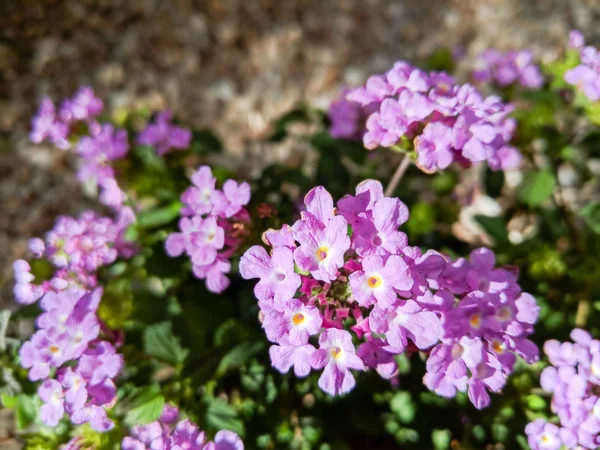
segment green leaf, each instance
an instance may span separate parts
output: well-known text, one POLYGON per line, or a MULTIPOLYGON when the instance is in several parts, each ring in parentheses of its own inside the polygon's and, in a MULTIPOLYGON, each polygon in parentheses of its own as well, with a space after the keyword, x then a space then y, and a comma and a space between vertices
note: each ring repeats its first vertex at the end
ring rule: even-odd
POLYGON ((493 238, 496 244, 508 242, 508 233, 507 226, 503 218, 499 217, 492 217, 481 215, 475 215, 474 217, 477 222, 481 225, 484 230, 489 236, 493 238))
POLYGON ((218 153, 222 151, 222 145, 218 138, 209 130, 202 130, 198 131, 194 131, 192 135, 192 139, 191 146, 192 152, 196 153, 203 156, 212 153, 218 153))
POLYGON ((395 394, 390 403, 390 407, 391 409, 399 419, 403 423, 407 424, 412 422, 416 413, 416 406, 411 397, 410 393, 405 391, 400 391, 395 394))
POLYGON ((556 182, 554 175, 550 171, 544 170, 543 171, 533 172, 527 175, 517 194, 520 200, 532 207, 540 206, 543 203, 552 195, 556 182))
POLYGON ((156 228, 167 224, 179 217, 181 207, 181 203, 179 201, 175 201, 167 206, 154 209, 149 209, 138 214, 137 221, 138 226, 144 228, 156 228))
POLYGON ((18 402, 18 397, 5 394, 2 394, 0 397, 1 402, 4 407, 9 409, 13 409, 17 406, 18 402))
POLYGON ((259 353, 264 349, 265 345, 264 341, 258 341, 256 342, 245 342, 235 346, 222 358, 217 371, 217 375, 222 375, 230 371, 238 368, 248 361, 255 355, 259 353))
POLYGON ((206 414, 206 420, 210 426, 217 430, 225 429, 233 431, 243 437, 245 433, 244 425, 242 421, 238 418, 236 410, 230 405, 222 400, 218 399, 211 402, 208 406, 206 414))
POLYGON ((38 395, 31 396, 24 394, 19 394, 17 397, 17 402, 15 410, 16 412, 16 420, 17 430, 21 431, 26 428, 34 422, 37 416, 40 405, 39 406, 40 401, 38 395))
POLYGON ((163 322, 149 326, 144 331, 143 339, 144 345, 144 349, 147 354, 155 357, 161 360, 175 365, 182 364, 187 357, 188 351, 181 347, 179 340, 172 332, 172 327, 170 322, 163 322))
POLYGON ((446 429, 441 430, 439 429, 434 429, 432 432, 432 441, 436 450, 444 450, 449 449, 452 435, 450 430, 446 429))
POLYGON ((165 403, 165 399, 160 393, 160 388, 156 385, 152 385, 141 390, 139 394, 134 399, 131 407, 127 412, 125 416, 125 423, 131 426, 133 425, 146 424, 156 420, 160 417, 165 403))
POLYGON ((600 202, 592 202, 585 206, 579 211, 579 215, 584 218, 585 221, 595 234, 600 234, 600 202))

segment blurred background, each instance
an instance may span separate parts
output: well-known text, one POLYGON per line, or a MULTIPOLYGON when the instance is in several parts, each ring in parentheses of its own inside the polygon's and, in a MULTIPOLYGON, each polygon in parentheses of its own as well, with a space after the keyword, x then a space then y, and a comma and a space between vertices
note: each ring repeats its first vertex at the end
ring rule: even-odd
MULTIPOLYGON (((371 74, 388 69, 398 58, 418 62, 443 47, 460 56, 464 74, 477 54, 490 46, 500 49, 530 48, 538 58, 551 59, 565 46, 569 29, 581 29, 592 44, 599 39, 600 0, 309 0, 98 0, 0 0, 0 309, 11 305, 11 262, 25 254, 26 240, 51 228, 57 214, 76 214, 89 203, 80 192, 69 156, 53 148, 29 144, 27 137, 29 122, 43 94, 58 100, 71 94, 80 84, 90 84, 111 110, 146 107, 158 110, 170 107, 182 123, 197 128, 209 128, 222 140, 232 166, 256 171, 265 162, 292 160, 302 144, 291 140, 276 144, 261 141, 272 131, 272 121, 301 103, 326 108, 344 86, 357 86, 371 74)), ((0 414, 0 443, 9 431, 0 414)))

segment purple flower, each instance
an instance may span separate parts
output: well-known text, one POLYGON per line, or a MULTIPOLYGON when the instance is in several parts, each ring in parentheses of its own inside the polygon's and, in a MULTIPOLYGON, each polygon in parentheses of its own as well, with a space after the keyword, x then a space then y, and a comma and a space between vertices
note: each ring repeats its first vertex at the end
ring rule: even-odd
POLYGON ((69 99, 64 100, 60 107, 59 116, 66 123, 88 120, 97 117, 102 113, 103 107, 103 102, 100 98, 96 97, 92 88, 88 86, 83 86, 69 99))
POLYGON ((432 172, 438 169, 445 169, 454 161, 454 154, 452 150, 452 138, 453 140, 452 128, 440 122, 435 122, 427 125, 423 130, 423 134, 415 139, 415 150, 418 156, 418 165, 427 172, 432 172))
POLYGON ((157 153, 161 156, 171 151, 172 149, 183 150, 189 147, 191 139, 191 132, 187 129, 176 126, 171 123, 172 115, 171 111, 163 111, 157 115, 155 122, 147 125, 145 129, 140 132, 137 142, 142 145, 155 146, 157 153))
POLYGON ((398 366, 393 356, 397 353, 397 349, 389 347, 384 340, 378 338, 374 338, 360 345, 357 350, 357 356, 361 358, 366 367, 373 368, 377 371, 382 378, 389 379, 396 373, 398 366))
POLYGON ((244 446, 242 441, 240 437, 235 433, 231 431, 227 430, 220 430, 215 436, 214 440, 215 450, 244 450, 244 446))
POLYGON ((355 379, 349 369, 362 370, 366 370, 362 361, 356 354, 351 335, 346 330, 330 329, 326 329, 321 335, 319 339, 319 344, 320 348, 312 355, 311 362, 313 367, 317 369, 325 368, 318 382, 320 388, 327 393, 333 396, 346 394, 353 389, 355 385, 355 379))
POLYGON ((253 246, 244 253, 240 260, 240 274, 244 279, 259 278, 260 280, 254 288, 254 293, 259 300, 269 300, 273 298, 276 303, 284 302, 293 298, 301 283, 301 279, 299 275, 294 272, 294 262, 292 250, 287 247, 277 247, 273 249, 272 256, 269 256, 264 248, 260 246, 253 246))
POLYGON ((357 252, 360 256, 377 255, 386 256, 392 254, 400 254, 402 250, 407 244, 407 238, 405 234, 398 231, 398 227, 408 220, 408 209, 399 199, 386 197, 379 200, 375 203, 372 212, 372 219, 367 217, 361 217, 354 231, 356 237, 353 237, 357 252))
POLYGON ((220 227, 214 217, 210 217, 203 219, 199 216, 195 216, 191 218, 184 217, 180 220, 179 225, 181 232, 170 233, 165 243, 165 247, 166 251, 169 256, 179 256, 185 251, 192 260, 195 265, 207 265, 211 264, 216 260, 218 250, 223 248, 225 241, 225 234, 224 229, 220 227))
POLYGON ((391 347, 397 348, 397 353, 402 353, 408 344, 408 338, 420 349, 424 350, 436 344, 442 337, 442 325, 438 316, 433 312, 425 310, 412 300, 407 300, 404 304, 387 311, 377 304, 370 315, 370 324, 371 328, 374 332, 384 334, 391 347))
POLYGON ((31 121, 31 131, 29 137, 32 142, 38 144, 47 140, 51 142, 62 150, 66 150, 70 148, 70 144, 68 140, 68 136, 70 131, 68 125, 62 122, 57 116, 54 104, 51 99, 44 97, 40 103, 38 112, 31 121))
POLYGON ((354 297, 361 306, 368 306, 375 304, 384 309, 392 306, 397 298, 396 290, 410 290, 413 284, 410 269, 401 256, 395 255, 390 256, 384 264, 384 257, 373 255, 364 258, 362 262, 362 270, 355 272, 350 275, 350 286, 354 297))
POLYGON ((344 91, 340 99, 331 103, 329 111, 329 117, 331 124, 329 130, 331 136, 338 139, 360 139, 362 133, 363 111, 361 105, 357 103, 344 98, 347 92, 344 91))
POLYGON ((578 49, 582 48, 585 44, 585 39, 583 35, 580 31, 576 30, 571 30, 569 34, 569 47, 576 49, 578 49))
POLYGON ((44 424, 52 427, 57 426, 63 416, 65 411, 64 406, 64 398, 62 386, 57 380, 47 379, 42 383, 38 389, 38 393, 41 399, 45 402, 40 411, 40 416, 44 424))
POLYGON ((298 346, 282 343, 283 344, 271 346, 269 350, 272 366, 282 373, 287 373, 293 365, 295 375, 298 377, 305 377, 310 373, 311 367, 311 360, 314 354, 317 350, 310 344, 298 346))
POLYGON ((231 263, 219 256, 211 264, 205 265, 193 265, 193 274, 199 279, 206 279, 206 285, 209 291, 215 293, 221 293, 229 286, 230 280, 224 275, 230 272, 231 268, 231 263))
POLYGON ((454 397, 457 390, 462 392, 466 391, 469 374, 468 369, 473 369, 483 360, 483 347, 480 339, 471 339, 463 336, 460 340, 448 340, 434 347, 430 354, 426 364, 427 371, 424 377, 424 383, 431 390, 444 397, 454 397))
POLYGON ((584 93, 587 98, 592 101, 596 101, 600 99, 600 76, 599 71, 585 64, 582 64, 566 72, 564 76, 565 81, 570 84, 575 86, 584 93))
POLYGON ((273 247, 280 247, 284 246, 292 249, 296 247, 294 239, 292 230, 290 226, 285 223, 280 230, 276 230, 270 229, 263 233, 263 239, 262 239, 264 243, 273 247))
POLYGON ((356 226, 360 220, 360 218, 365 216, 360 213, 371 213, 376 202, 384 197, 383 186, 378 180, 365 180, 356 187, 356 196, 346 195, 337 202, 338 213, 343 216, 352 227, 356 226))
POLYGON ((368 149, 373 149, 379 146, 390 147, 398 142, 403 135, 407 132, 408 128, 407 117, 403 114, 402 107, 396 99, 386 98, 381 104, 379 112, 371 114, 367 120, 366 125, 367 130, 363 137, 364 146, 368 149))
POLYGON ((301 270, 309 272, 315 279, 330 282, 337 278, 338 269, 344 264, 344 253, 350 248, 350 239, 347 234, 347 222, 342 216, 334 216, 327 226, 315 219, 309 217, 295 223, 292 228, 295 240, 301 244, 294 252, 294 260, 301 270))
POLYGON ((233 180, 227 180, 223 186, 223 191, 215 191, 213 194, 213 202, 214 214, 221 215, 228 218, 232 217, 240 211, 250 200, 250 185, 244 182, 239 184, 233 180))
POLYGON ((281 343, 283 338, 287 343, 296 346, 300 346, 307 343, 310 335, 317 334, 321 329, 322 320, 320 312, 316 307, 304 305, 301 301, 295 299, 285 302, 282 306, 282 312, 274 310, 266 314, 263 323, 267 336, 272 341, 281 343))
POLYGON ((213 176, 211 169, 207 166, 201 166, 192 176, 192 181, 194 185, 188 188, 182 195, 182 201, 185 206, 183 213, 187 215, 201 215, 210 213, 213 207, 213 198, 215 191, 215 186, 216 180, 213 176))
POLYGON ((81 158, 80 167, 78 171, 78 177, 80 181, 84 182, 91 179, 98 183, 106 179, 114 179, 114 171, 111 162, 124 158, 128 151, 129 147, 127 135, 127 131, 115 129, 111 124, 105 124, 98 133, 92 136, 85 136, 81 138, 76 149, 78 154, 81 158))
POLYGON ((101 383, 106 379, 114 379, 119 373, 123 367, 123 356, 117 353, 114 347, 108 342, 102 341, 86 350, 79 360, 78 369, 79 373, 89 380, 90 385, 96 385, 101 383))
POLYGON ((562 441, 559 435, 559 429, 556 425, 549 423, 542 419, 538 419, 528 424, 525 429, 528 439, 528 443, 532 450, 559 450, 562 445, 562 441))

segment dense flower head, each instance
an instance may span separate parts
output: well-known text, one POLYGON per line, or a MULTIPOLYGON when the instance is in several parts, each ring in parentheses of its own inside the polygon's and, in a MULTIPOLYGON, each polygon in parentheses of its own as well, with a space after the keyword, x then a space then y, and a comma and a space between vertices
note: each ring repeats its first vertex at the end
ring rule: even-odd
POLYGON ((46 425, 56 426, 66 412, 74 424, 89 423, 96 431, 106 431, 114 426, 112 422, 107 416, 105 408, 113 405, 116 398, 116 389, 114 380, 123 366, 123 358, 110 342, 100 339, 101 325, 97 317, 97 311, 102 295, 102 289, 86 290, 79 287, 71 287, 62 291, 46 293, 40 302, 42 312, 35 322, 38 328, 29 341, 25 342, 19 352, 21 365, 29 370, 29 378, 33 381, 42 381, 38 389, 39 396, 44 403, 40 412, 41 419, 46 425))
POLYGON ((449 74, 441 72, 424 72, 400 60, 387 74, 371 76, 364 86, 350 91, 346 96, 346 101, 354 102, 355 106, 366 119, 362 132, 356 132, 356 118, 360 115, 347 104, 332 106, 332 132, 341 137, 361 135, 366 149, 395 146, 406 140, 413 140, 417 158, 417 165, 428 173, 447 168, 453 161, 463 165, 494 160, 490 166, 495 170, 504 170, 516 167, 520 161, 520 153, 509 145, 515 126, 514 120, 508 117, 513 107, 492 96, 485 98, 470 84, 459 85, 449 74), (348 120, 348 125, 343 125, 342 120, 348 120))
POLYGON ((177 422, 178 413, 174 414, 167 409, 172 407, 166 405, 159 420, 145 425, 136 425, 131 430, 131 435, 124 438, 121 444, 122 450, 178 450, 182 449, 191 450, 244 450, 244 445, 240 437, 234 432, 227 430, 222 430, 216 433, 212 442, 208 440, 206 434, 188 419, 177 422))
POLYGON ((97 284, 96 271, 102 266, 111 264, 119 257, 131 257, 136 251, 123 237, 124 229, 135 219, 132 210, 123 207, 116 219, 98 216, 92 211, 84 212, 77 218, 63 216, 58 218, 53 229, 46 234, 45 239, 35 238, 30 240, 29 249, 34 257, 46 259, 55 269, 50 278, 37 284, 30 264, 24 260, 17 260, 13 265, 16 283, 14 289, 16 301, 22 304, 38 303, 41 312, 35 322, 37 329, 30 339, 23 344, 19 352, 20 364, 28 370, 29 380, 41 382, 38 393, 43 402, 39 415, 46 425, 56 426, 66 413, 74 424, 89 423, 92 428, 100 432, 110 430, 114 425, 107 415, 106 409, 112 407, 116 400, 115 380, 123 366, 123 356, 117 353, 110 330, 99 319, 97 313, 103 291, 97 284))
POLYGON ((561 447, 571 449, 597 449, 600 445, 600 380, 600 341, 595 339, 584 329, 574 329, 571 333, 572 342, 560 342, 556 340, 548 340, 544 345, 544 350, 551 365, 543 370, 540 381, 542 389, 552 394, 551 410, 558 416, 559 426, 548 423, 542 420, 537 420, 527 425, 525 430, 531 447, 535 449, 557 449, 561 447))
POLYGON ((158 155, 163 155, 173 150, 183 150, 189 147, 191 139, 191 132, 184 128, 171 124, 172 116, 172 112, 167 110, 160 113, 156 116, 155 122, 148 124, 139 134, 137 140, 139 144, 151 146, 155 147, 158 155))
POLYGON ((580 51, 580 61, 579 65, 565 73, 564 78, 567 83, 574 86, 586 96, 590 101, 596 101, 600 99, 600 52, 595 48, 591 46, 586 46, 583 35, 579 32, 575 30, 570 33, 570 46, 580 51))
POLYGON ((226 275, 231 269, 230 257, 238 249, 242 237, 235 230, 248 222, 249 218, 245 206, 250 202, 250 187, 248 183, 239 183, 230 179, 224 182, 222 190, 216 188, 216 181, 209 166, 201 166, 192 176, 193 185, 182 194, 181 199, 184 205, 181 212, 183 216, 179 223, 179 232, 170 233, 165 243, 166 252, 173 257, 179 256, 185 253, 191 260, 193 273, 197 278, 205 280, 208 290, 219 294, 229 286, 229 280, 226 275))
POLYGON ((541 87, 544 81, 542 74, 539 68, 535 63, 531 51, 525 50, 502 52, 495 49, 488 49, 480 54, 473 72, 473 79, 477 82, 494 82, 501 86, 506 86, 514 84, 518 84, 526 88, 535 89, 541 87))
POLYGON ((467 391, 472 402, 478 409, 487 406, 490 400, 488 391, 497 392, 503 387, 518 355, 530 363, 538 359, 537 347, 528 339, 539 312, 534 297, 522 292, 512 271, 495 267, 495 255, 488 249, 474 250, 469 259, 452 260, 433 250, 424 252, 408 245, 407 235, 398 229, 408 218, 408 209, 399 199, 385 197, 380 182, 368 179, 357 187, 355 196, 347 195, 338 201, 336 209, 332 196, 322 187, 313 188, 305 197, 305 209, 294 225, 264 232, 264 242, 272 248, 269 254, 262 246, 252 246, 240 259, 240 273, 245 279, 259 278, 254 290, 261 312, 261 320, 268 339, 274 344, 270 349, 272 365, 282 373, 292 369, 300 378, 315 370, 324 369, 319 380, 321 389, 331 395, 343 394, 352 390, 356 382, 352 371, 375 369, 384 379, 398 376, 395 355, 419 350, 429 354, 424 382, 430 389, 443 396, 452 397, 459 391, 467 391))
POLYGON ((100 127, 94 119, 101 114, 103 109, 103 104, 102 100, 95 96, 93 89, 88 86, 82 86, 72 97, 64 99, 58 111, 50 98, 44 97, 41 102, 37 113, 32 120, 30 136, 30 140, 35 143, 40 143, 46 141, 50 142, 60 149, 67 150, 72 147, 69 138, 72 125, 77 122, 87 122, 90 130, 96 130, 100 127))

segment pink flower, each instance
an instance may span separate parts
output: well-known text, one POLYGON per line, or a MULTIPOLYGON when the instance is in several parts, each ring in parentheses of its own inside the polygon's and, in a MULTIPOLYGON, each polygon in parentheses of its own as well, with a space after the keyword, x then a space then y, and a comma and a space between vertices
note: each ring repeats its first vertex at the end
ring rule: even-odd
POLYGON ((372 213, 372 219, 365 217, 361 217, 354 231, 356 235, 355 240, 356 251, 360 256, 377 255, 385 256, 388 255, 401 254, 403 248, 407 246, 407 239, 406 235, 398 230, 398 227, 408 220, 408 209, 399 199, 395 198, 384 197, 375 203, 372 213))
POLYGON ((384 258, 376 255, 364 257, 362 264, 362 270, 355 272, 350 275, 350 286, 354 297, 360 305, 366 307, 375 304, 384 309, 392 306, 397 298, 396 290, 408 290, 412 287, 413 283, 410 272, 410 269, 401 256, 395 255, 390 256, 384 264, 384 258))
POLYGON ((327 393, 333 396, 338 395, 342 395, 351 391, 354 387, 356 382, 349 369, 361 370, 365 370, 364 362, 356 355, 356 351, 350 334, 346 331, 331 328, 324 330, 319 339, 319 344, 320 348, 314 353, 311 359, 313 368, 325 368, 318 382, 320 388, 327 393))
POLYGON ((294 272, 294 264, 292 250, 286 247, 276 247, 273 251, 270 257, 262 246, 254 246, 245 252, 240 261, 240 273, 242 277, 246 279, 259 278, 260 280, 255 287, 254 291, 256 296, 259 300, 268 300, 273 299, 277 303, 284 302, 293 298, 301 283, 301 279, 299 275, 294 272))
POLYGON ((350 246, 346 220, 340 216, 336 216, 330 219, 327 226, 315 219, 309 216, 295 223, 292 228, 295 240, 301 244, 294 252, 294 260, 301 270, 309 272, 315 279, 327 282, 337 279, 338 269, 344 265, 344 255, 350 246))
POLYGON ((433 312, 425 310, 413 300, 407 300, 403 305, 399 306, 394 309, 386 311, 377 305, 373 310, 370 316, 370 321, 371 329, 377 333, 384 333, 388 342, 391 346, 396 348, 398 353, 403 352, 408 344, 408 338, 420 349, 424 350, 436 344, 442 337, 442 325, 438 316, 433 312))

